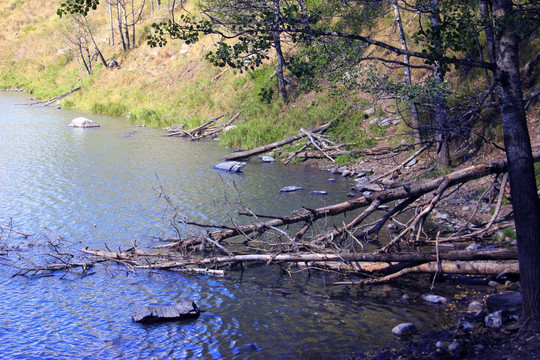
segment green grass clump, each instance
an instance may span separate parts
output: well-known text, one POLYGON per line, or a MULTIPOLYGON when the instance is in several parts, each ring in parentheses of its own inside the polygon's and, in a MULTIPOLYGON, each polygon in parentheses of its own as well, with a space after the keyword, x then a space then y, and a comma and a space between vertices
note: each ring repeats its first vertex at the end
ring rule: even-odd
POLYGON ((90 110, 94 113, 112 116, 120 116, 128 113, 128 108, 125 104, 114 102, 108 102, 104 103, 98 102, 92 105, 90 110))

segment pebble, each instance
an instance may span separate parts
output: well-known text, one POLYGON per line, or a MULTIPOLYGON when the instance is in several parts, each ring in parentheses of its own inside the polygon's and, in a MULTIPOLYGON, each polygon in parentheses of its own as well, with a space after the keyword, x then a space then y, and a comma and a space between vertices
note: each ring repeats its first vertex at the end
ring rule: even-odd
POLYGON ((451 343, 448 348, 449 352, 453 353, 459 350, 461 346, 459 342, 454 341, 454 342, 451 343))
POLYGON ((488 282, 488 286, 494 288, 496 288, 502 285, 502 284, 499 283, 495 281, 492 280, 488 282))
POLYGON ((466 250, 472 251, 477 250, 480 248, 480 245, 474 242, 475 243, 472 243, 466 247, 466 250))
POLYGON ((465 322, 461 323, 461 326, 464 331, 470 331, 474 330, 474 325, 468 322, 465 322))
POLYGON ((425 301, 436 304, 445 303, 447 302, 447 299, 444 297, 436 295, 430 294, 425 294, 421 296, 425 301))
POLYGON ((477 313, 477 312, 482 310, 483 308, 483 304, 477 301, 474 301, 470 303, 468 307, 468 312, 470 312, 477 313))
POLYGON ((485 317, 485 322, 487 327, 498 329, 502 326, 502 311, 500 310, 493 313, 489 314, 485 317))
POLYGON ((392 333, 395 335, 402 336, 411 335, 417 332, 418 332, 418 330, 414 324, 410 323, 402 323, 392 328, 392 333))
POLYGON ((261 159, 262 162, 273 162, 276 160, 271 156, 270 156, 264 155, 266 156, 262 156, 261 159))
POLYGON ((280 192, 291 192, 296 191, 303 190, 303 188, 298 186, 286 186, 282 188, 281 187, 280 192))

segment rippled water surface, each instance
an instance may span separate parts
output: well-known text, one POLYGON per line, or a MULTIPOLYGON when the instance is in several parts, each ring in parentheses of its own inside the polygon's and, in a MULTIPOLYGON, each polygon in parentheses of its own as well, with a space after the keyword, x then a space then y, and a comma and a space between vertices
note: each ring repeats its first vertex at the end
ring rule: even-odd
POLYGON ((183 215, 191 220, 226 223, 240 201, 254 211, 274 215, 286 215, 300 206, 319 207, 346 200, 349 184, 342 179, 329 183, 330 173, 295 166, 250 162, 242 175, 218 172, 211 167, 228 152, 213 142, 191 142, 180 139, 162 137, 162 130, 135 127, 128 119, 86 115, 102 125, 95 129, 74 129, 67 126, 72 118, 83 115, 73 111, 16 105, 29 101, 24 94, 0 93, 0 225, 31 234, 28 238, 3 230, 0 234, 2 246, 20 246, 20 251, 3 254, 0 270, 0 358, 22 359, 127 358, 179 359, 188 358, 345 358, 379 347, 398 344, 388 333, 398 322, 411 321, 430 329, 446 319, 435 307, 400 304, 399 298, 404 291, 387 287, 360 289, 326 286, 328 275, 300 273, 288 277, 273 267, 250 269, 220 278, 164 272, 128 272, 112 265, 98 266, 89 275, 54 273, 47 276, 11 276, 17 271, 12 267, 50 251, 46 241, 60 241, 73 251, 86 246, 93 249, 127 249, 134 243, 143 248, 150 248, 160 243, 157 239, 175 235, 169 223, 172 213, 160 194, 165 191, 183 215), (131 315, 136 307, 151 304, 169 304, 188 299, 195 300, 205 311, 198 320, 146 326, 131 322, 131 315), (303 186, 303 192, 280 194, 278 189, 288 185, 303 186), (311 190, 328 190, 329 196, 309 195, 311 190))

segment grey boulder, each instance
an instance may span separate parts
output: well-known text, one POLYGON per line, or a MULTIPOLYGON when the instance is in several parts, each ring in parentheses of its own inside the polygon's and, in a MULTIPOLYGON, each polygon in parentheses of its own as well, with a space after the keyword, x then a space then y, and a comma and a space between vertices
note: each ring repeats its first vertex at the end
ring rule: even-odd
POLYGON ((73 119, 68 126, 70 127, 85 128, 100 127, 100 125, 92 120, 88 119, 84 117, 78 117, 74 119, 73 119))
POLYGON ((241 173, 247 164, 246 162, 228 161, 215 165, 214 164, 214 168, 220 170, 232 172, 237 173, 241 173))

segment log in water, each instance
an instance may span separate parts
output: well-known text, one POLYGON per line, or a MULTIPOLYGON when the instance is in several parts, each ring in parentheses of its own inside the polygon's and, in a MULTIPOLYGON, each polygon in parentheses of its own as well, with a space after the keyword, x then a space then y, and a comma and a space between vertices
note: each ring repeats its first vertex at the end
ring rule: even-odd
POLYGON ((180 320, 199 317, 200 311, 195 302, 185 301, 169 306, 147 306, 139 308, 132 317, 134 322, 150 323, 163 321, 180 320))

